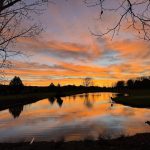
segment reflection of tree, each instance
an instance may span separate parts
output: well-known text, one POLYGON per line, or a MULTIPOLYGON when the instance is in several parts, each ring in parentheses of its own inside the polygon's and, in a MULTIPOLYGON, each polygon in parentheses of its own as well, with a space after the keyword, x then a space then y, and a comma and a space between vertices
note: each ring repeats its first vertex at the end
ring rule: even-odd
POLYGON ((23 105, 19 105, 17 106, 16 106, 9 108, 9 112, 11 113, 14 118, 18 118, 23 110, 23 105))
POLYGON ((84 103, 86 107, 91 108, 93 107, 93 103, 90 101, 89 97, 89 93, 85 93, 84 98, 84 103))
POLYGON ((48 99, 52 105, 54 103, 55 99, 54 97, 49 97, 48 99))
POLYGON ((150 121, 149 121, 144 122, 150 126, 150 121))
POLYGON ((62 106, 63 102, 63 100, 58 96, 56 97, 49 97, 48 99, 52 105, 54 103, 57 98, 57 102, 60 107, 62 106))
POLYGON ((73 100, 76 100, 76 95, 73 95, 73 100))
POLYGON ((58 105, 61 107, 63 103, 63 101, 60 97, 56 97, 58 105))

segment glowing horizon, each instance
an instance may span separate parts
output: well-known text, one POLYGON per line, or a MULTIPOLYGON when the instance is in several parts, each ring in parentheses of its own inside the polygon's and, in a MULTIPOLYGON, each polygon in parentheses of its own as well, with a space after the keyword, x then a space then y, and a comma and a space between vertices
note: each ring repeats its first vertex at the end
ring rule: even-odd
POLYGON ((49 5, 47 10, 38 18, 45 28, 45 32, 43 32, 41 36, 34 39, 21 38, 17 40, 17 48, 22 52, 26 54, 26 56, 17 56, 11 59, 13 65, 10 69, 6 69, 7 83, 15 76, 19 76, 25 85, 31 85, 46 86, 51 83, 65 85, 69 84, 82 85, 82 79, 86 77, 91 77, 94 81, 94 85, 103 86, 112 86, 119 80, 125 80, 132 78, 149 75, 150 71, 150 43, 138 39, 131 30, 121 30, 118 36, 114 37, 114 39, 110 41, 110 37, 98 38, 92 35, 89 31, 89 29, 95 33, 99 33, 103 29, 106 24, 110 24, 116 16, 108 16, 108 14, 104 14, 104 22, 100 24, 97 18, 99 11, 95 8, 89 8, 84 5, 81 0, 75 1, 58 1, 54 4, 49 5))

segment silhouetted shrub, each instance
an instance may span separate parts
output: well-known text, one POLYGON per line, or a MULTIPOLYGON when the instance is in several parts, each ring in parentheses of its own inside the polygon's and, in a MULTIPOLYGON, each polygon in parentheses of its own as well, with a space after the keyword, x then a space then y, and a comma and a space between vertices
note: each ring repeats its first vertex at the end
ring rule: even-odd
POLYGON ((21 78, 16 76, 10 81, 9 86, 14 87, 23 87, 24 86, 21 79, 19 79, 21 78))
POLYGON ((16 76, 11 80, 9 85, 12 92, 16 94, 17 93, 21 93, 23 89, 24 86, 21 79, 19 79, 21 78, 16 76))

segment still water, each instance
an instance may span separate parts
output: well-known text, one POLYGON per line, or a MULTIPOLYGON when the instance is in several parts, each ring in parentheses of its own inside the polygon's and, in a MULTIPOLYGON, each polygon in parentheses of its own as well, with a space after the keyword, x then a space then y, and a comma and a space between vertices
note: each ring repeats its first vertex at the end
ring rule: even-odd
POLYGON ((34 137, 35 141, 49 141, 53 140, 55 141, 62 140, 69 141, 74 140, 93 139, 95 140, 100 137, 107 138, 116 138, 123 135, 127 136, 129 135, 133 135, 137 133, 141 133, 150 132, 150 127, 144 122, 150 119, 150 110, 142 108, 134 108, 117 104, 111 104, 111 98, 115 95, 111 93, 90 93, 88 94, 83 94, 67 97, 57 99, 49 98, 38 101, 29 105, 22 106, 18 106, 0 112, 0 142, 10 142, 31 141, 34 137))

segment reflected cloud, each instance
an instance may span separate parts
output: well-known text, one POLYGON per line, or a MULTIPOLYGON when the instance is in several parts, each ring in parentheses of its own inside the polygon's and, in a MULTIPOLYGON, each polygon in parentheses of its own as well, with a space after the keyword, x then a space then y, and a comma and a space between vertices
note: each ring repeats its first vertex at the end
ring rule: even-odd
MULTIPOLYGON (((110 97, 116 96, 112 93, 91 93, 85 94, 76 95, 74 101, 74 96, 63 97, 63 101, 60 97, 54 98, 50 98, 39 101, 30 105, 31 106, 26 108, 22 114, 22 116, 15 120, 12 120, 12 117, 5 111, 0 112, 0 123, 1 121, 0 130, 0 135, 1 133, 0 141, 5 140, 13 139, 17 141, 17 139, 30 139, 32 135, 38 141, 39 140, 59 140, 62 136, 66 140, 81 140, 86 138, 90 136, 97 140, 98 137, 113 138, 117 137, 121 135, 133 135, 137 133, 149 132, 150 130, 149 126, 145 122, 149 119, 150 115, 150 109, 145 109, 133 108, 117 104, 113 104, 113 108, 109 109, 111 104, 110 101, 110 97), (58 108, 58 104, 62 108, 60 109, 58 108), (23 132, 18 132, 21 130, 23 132)), ((20 107, 16 109, 12 108, 10 110, 14 117, 18 117, 22 109, 24 108, 20 107)))

